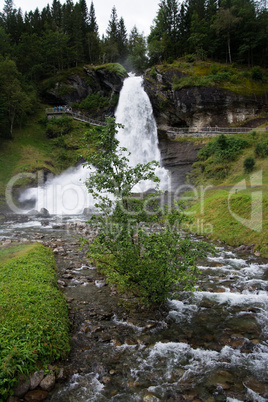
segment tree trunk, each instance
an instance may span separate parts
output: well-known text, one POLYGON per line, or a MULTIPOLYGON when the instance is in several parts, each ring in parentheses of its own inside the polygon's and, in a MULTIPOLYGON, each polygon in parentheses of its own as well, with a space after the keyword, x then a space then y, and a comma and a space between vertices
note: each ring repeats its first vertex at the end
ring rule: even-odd
POLYGON ((227 40, 228 44, 228 50, 229 62, 231 65, 232 61, 231 55, 230 40, 230 32, 228 32, 227 40))

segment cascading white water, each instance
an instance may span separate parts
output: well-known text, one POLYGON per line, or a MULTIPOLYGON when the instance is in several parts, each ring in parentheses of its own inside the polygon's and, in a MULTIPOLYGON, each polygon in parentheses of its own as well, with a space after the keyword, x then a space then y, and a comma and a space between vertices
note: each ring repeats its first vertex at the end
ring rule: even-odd
MULTIPOLYGON (((139 163, 143 164, 153 161, 161 162, 160 152, 158 146, 157 126, 154 118, 152 106, 149 98, 143 87, 143 77, 130 76, 124 83, 120 95, 118 107, 116 113, 116 122, 122 124, 124 128, 119 129, 117 136, 120 142, 120 146, 126 148, 131 153, 128 157, 131 166, 135 166, 139 163)), ((156 174, 160 179, 160 189, 164 191, 169 188, 169 175, 166 169, 161 167, 156 169, 156 174)), ((144 192, 155 186, 150 182, 142 182, 133 189, 137 192, 144 192)))
MULTIPOLYGON (((116 116, 116 122, 124 125, 124 129, 120 129, 117 135, 120 142, 120 147, 126 147, 131 154, 129 157, 131 167, 139 163, 146 163, 154 160, 160 163, 160 153, 158 147, 157 129, 150 101, 142 86, 142 78, 131 76, 125 80, 120 96, 116 116)), ((92 198, 88 193, 85 182, 90 173, 90 169, 86 169, 82 165, 75 168, 71 168, 67 170, 60 175, 49 180, 44 185, 40 185, 36 188, 30 188, 23 193, 20 198, 21 202, 32 199, 36 199, 35 209, 39 211, 40 209, 45 208, 52 214, 63 215, 72 215, 81 214, 85 208, 93 207, 94 203, 92 198)), ((169 179, 168 172, 163 168, 157 168, 156 173, 161 180, 160 187, 163 191, 169 188, 169 179)), ((155 186, 150 182, 143 182, 133 189, 137 192, 144 192, 155 186)))

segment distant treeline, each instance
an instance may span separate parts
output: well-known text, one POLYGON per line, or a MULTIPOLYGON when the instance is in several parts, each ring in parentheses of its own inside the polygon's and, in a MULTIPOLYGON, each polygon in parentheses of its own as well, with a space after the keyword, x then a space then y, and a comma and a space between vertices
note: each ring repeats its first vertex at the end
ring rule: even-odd
POLYGON ((37 8, 24 14, 21 9, 14 9, 13 0, 6 0, 0 17, 0 50, 3 57, 9 56, 14 59, 20 72, 32 80, 38 80, 59 70, 85 63, 102 64, 108 62, 119 62, 128 67, 133 67, 140 70, 149 65, 178 58, 193 53, 202 59, 207 57, 217 61, 266 66, 268 55, 268 15, 265 1, 241 0, 186 0, 181 3, 176 0, 161 0, 157 14, 152 24, 148 39, 134 27, 128 35, 123 17, 119 18, 115 7, 113 7, 105 35, 100 38, 94 5, 92 1, 88 10, 86 0, 80 0, 76 3, 70 0, 63 4, 56 0, 41 11, 37 8))

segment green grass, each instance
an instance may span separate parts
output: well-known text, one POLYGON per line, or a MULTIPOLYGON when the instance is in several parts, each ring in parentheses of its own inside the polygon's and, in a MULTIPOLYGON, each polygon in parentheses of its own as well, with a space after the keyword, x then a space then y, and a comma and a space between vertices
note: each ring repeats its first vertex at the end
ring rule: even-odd
MULTIPOLYGON (((193 222, 185 229, 201 235, 208 235, 211 240, 219 240, 227 244, 234 246, 238 246, 244 244, 255 244, 255 250, 260 252, 263 257, 268 257, 268 245, 267 241, 268 229, 268 157, 264 158, 255 158, 255 166, 253 172, 249 174, 245 173, 243 163, 246 158, 250 156, 254 156, 254 151, 257 144, 262 141, 268 135, 257 131, 255 135, 251 133, 238 135, 248 141, 248 147, 242 150, 242 154, 238 155, 236 160, 228 161, 227 173, 221 180, 218 176, 219 169, 225 164, 214 161, 209 158, 204 164, 208 163, 211 169, 201 172, 199 162, 195 166, 192 173, 191 178, 197 191, 197 199, 185 202, 187 213, 191 215, 193 222), (252 182, 252 175, 256 175, 260 178, 260 183, 252 182), (202 193, 201 188, 209 188, 202 193), (258 205, 262 208, 260 210, 256 209, 258 205)), ((187 192, 184 196, 193 197, 194 193, 187 192)))
POLYGON ((55 261, 52 251, 40 244, 30 244, 32 245, 17 246, 0 250, 0 255, 3 259, 0 268, 0 395, 5 398, 9 395, 19 375, 27 375, 41 368, 46 369, 47 365, 61 358, 65 358, 70 349, 69 340, 69 324, 66 301, 57 286, 57 279, 55 261))

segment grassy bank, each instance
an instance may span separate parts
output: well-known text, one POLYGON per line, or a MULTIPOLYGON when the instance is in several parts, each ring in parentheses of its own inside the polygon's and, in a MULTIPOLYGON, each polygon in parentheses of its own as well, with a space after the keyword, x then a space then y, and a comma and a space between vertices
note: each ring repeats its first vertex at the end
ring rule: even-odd
POLYGON ((52 251, 39 244, 33 244, 0 249, 0 258, 2 262, 0 266, 0 388, 0 399, 8 396, 19 375, 27 375, 41 368, 46 369, 47 364, 66 356, 69 351, 69 324, 66 301, 57 286, 56 267, 52 251))
POLYGON ((211 140, 199 155, 199 159, 194 165, 190 179, 193 184, 194 191, 190 191, 184 195, 188 213, 192 218, 192 223, 186 228, 194 233, 207 236, 213 240, 218 240, 233 246, 248 245, 255 244, 255 251, 268 258, 268 244, 267 240, 268 228, 268 156, 259 157, 256 153, 257 146, 266 142, 268 133, 255 132, 227 137, 245 141, 246 143, 241 142, 241 150, 238 146, 238 141, 234 142, 233 148, 227 148, 218 155, 216 149, 212 144, 216 139, 211 140), (247 157, 253 158, 255 162, 254 169, 250 172, 245 171, 244 162, 247 157), (212 154, 207 151, 209 146, 212 154))

